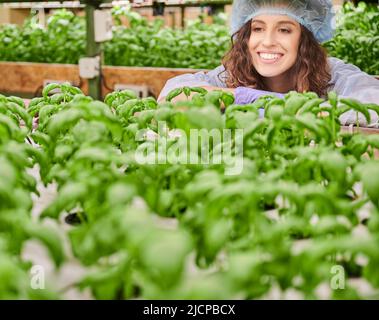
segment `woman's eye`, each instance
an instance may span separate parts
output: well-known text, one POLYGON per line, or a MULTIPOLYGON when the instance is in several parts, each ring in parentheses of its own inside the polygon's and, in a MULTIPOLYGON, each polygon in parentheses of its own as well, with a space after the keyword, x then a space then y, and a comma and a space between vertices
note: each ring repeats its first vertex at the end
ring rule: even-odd
POLYGON ((263 29, 264 28, 256 27, 252 29, 254 33, 255 32, 261 32, 263 29))
POLYGON ((285 28, 283 28, 279 29, 280 32, 285 33, 290 33, 291 31, 290 30, 285 28))

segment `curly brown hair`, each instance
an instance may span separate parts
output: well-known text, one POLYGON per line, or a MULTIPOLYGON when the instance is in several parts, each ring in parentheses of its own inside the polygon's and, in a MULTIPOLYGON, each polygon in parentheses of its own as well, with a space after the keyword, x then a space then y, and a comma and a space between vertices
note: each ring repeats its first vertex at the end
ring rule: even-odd
MULTIPOLYGON (((317 41, 311 32, 303 26, 301 26, 301 35, 297 61, 291 69, 291 76, 296 86, 292 89, 298 92, 312 91, 316 93, 320 96, 326 96, 331 76, 327 59, 327 52, 317 41)), ((236 33, 231 38, 232 44, 231 48, 222 60, 226 73, 226 85, 230 88, 235 88, 240 86, 249 87, 262 90, 272 91, 265 83, 264 78, 258 73, 253 65, 251 55, 248 48, 248 44, 251 33, 251 19, 236 33)))

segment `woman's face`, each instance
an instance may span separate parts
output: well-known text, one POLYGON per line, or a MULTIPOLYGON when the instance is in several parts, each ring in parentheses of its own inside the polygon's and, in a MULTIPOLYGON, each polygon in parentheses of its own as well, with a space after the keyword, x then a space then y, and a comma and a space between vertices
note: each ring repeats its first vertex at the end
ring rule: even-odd
POLYGON ((251 22, 251 34, 248 45, 250 52, 252 56, 253 64, 259 74, 264 77, 275 77, 283 74, 291 68, 295 63, 297 58, 301 34, 301 27, 299 23, 292 19, 284 15, 261 15, 254 18, 251 22))

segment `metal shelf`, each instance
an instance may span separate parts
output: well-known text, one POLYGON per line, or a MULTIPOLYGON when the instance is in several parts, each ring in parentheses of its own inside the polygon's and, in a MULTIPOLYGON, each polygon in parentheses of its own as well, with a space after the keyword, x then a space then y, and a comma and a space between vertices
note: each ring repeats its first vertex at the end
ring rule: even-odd
MULTIPOLYGON (((80 2, 82 1, 28 1, 22 0, 16 1, 5 0, 7 1, 0 1, 0 3, 2 6, 14 9, 29 9, 38 7, 39 8, 53 9, 64 8, 83 8, 86 6, 80 2)), ((226 1, 218 0, 199 1, 187 0, 176 0, 170 1, 164 1, 166 7, 192 7, 212 5, 227 5, 233 2, 230 0, 224 0, 226 1)), ((138 8, 146 7, 148 8, 153 6, 153 1, 152 0, 148 1, 139 2, 121 1, 107 1, 99 6, 108 8, 117 5, 126 5, 130 3, 131 7, 138 8)))
POLYGON ((53 9, 56 8, 84 8, 84 5, 80 4, 80 2, 78 1, 67 1, 61 4, 58 0, 53 2, 31 2, 9 3, 4 3, 1 5, 8 8, 17 9, 30 9, 38 7, 39 8, 53 9))

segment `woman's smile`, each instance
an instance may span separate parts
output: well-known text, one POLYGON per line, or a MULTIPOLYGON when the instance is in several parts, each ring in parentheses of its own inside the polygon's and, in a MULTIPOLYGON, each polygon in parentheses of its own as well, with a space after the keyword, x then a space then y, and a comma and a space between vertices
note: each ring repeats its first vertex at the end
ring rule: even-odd
POLYGON ((279 62, 284 55, 285 54, 274 52, 261 51, 257 52, 258 59, 260 63, 269 64, 275 64, 279 62))

